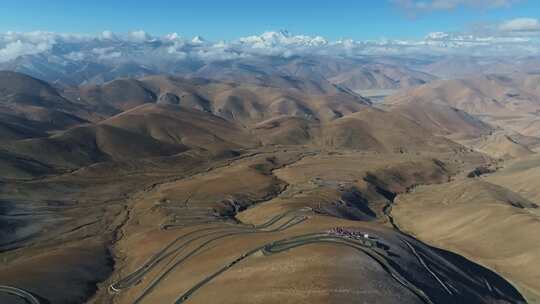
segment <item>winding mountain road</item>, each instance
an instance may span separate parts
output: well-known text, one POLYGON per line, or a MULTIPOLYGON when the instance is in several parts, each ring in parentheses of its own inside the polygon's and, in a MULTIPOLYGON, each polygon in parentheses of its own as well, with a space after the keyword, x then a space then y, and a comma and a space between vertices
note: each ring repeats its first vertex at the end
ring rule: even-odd
POLYGON ((274 217, 261 225, 241 224, 238 227, 232 226, 225 227, 221 226, 215 226, 198 229, 178 237, 153 256, 136 270, 122 279, 110 285, 110 292, 117 293, 124 289, 132 287, 136 284, 151 270, 162 261, 170 257, 174 260, 178 256, 183 253, 189 245, 201 240, 211 237, 198 246, 187 253, 150 283, 134 303, 138 303, 154 289, 161 281, 166 276, 181 264, 191 257, 199 253, 206 247, 212 243, 227 237, 251 234, 280 232, 301 223, 309 218, 302 214, 312 210, 309 208, 303 208, 298 210, 288 211, 274 217), (273 229, 267 229, 288 216, 292 216, 273 229), (202 231, 207 233, 200 234, 202 231))
POLYGON ((367 238, 352 238, 335 235, 328 233, 313 233, 293 237, 271 242, 253 249, 243 254, 227 264, 220 269, 199 282, 179 297, 174 304, 181 304, 189 300, 194 293, 214 279, 228 270, 240 262, 258 252, 262 252, 265 255, 277 254, 295 248, 312 244, 324 243, 345 246, 353 248, 366 254, 373 259, 398 282, 420 298, 424 303, 433 304, 433 302, 422 290, 406 279, 395 270, 381 253, 375 248, 379 248, 377 241, 367 238))
POLYGON ((15 287, 3 285, 0 285, 0 293, 5 293, 17 296, 29 304, 41 304, 41 302, 34 296, 30 293, 22 289, 15 287))

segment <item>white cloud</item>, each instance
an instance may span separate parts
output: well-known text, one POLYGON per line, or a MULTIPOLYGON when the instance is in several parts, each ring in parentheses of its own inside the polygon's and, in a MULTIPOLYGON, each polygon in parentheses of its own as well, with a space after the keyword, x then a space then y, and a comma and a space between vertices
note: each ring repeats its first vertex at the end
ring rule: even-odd
POLYGON ((107 40, 113 40, 117 38, 115 34, 112 31, 106 30, 104 31, 103 31, 99 37, 99 38, 107 40))
POLYGON ((91 49, 91 52, 96 55, 98 60, 109 60, 114 59, 120 57, 122 53, 118 51, 113 47, 106 47, 102 48, 95 48, 91 49))
POLYGON ((128 33, 128 39, 132 41, 133 42, 145 42, 152 39, 152 37, 144 31, 143 30, 139 30, 137 31, 133 31, 128 33))
POLYGON ((240 38, 239 42, 250 46, 254 48, 267 48, 281 45, 298 46, 322 46, 327 44, 329 42, 321 36, 315 36, 315 37, 303 35, 291 35, 288 31, 282 30, 277 32, 269 31, 262 34, 240 38))
POLYGON ((191 39, 191 43, 197 45, 201 45, 206 43, 206 41, 203 37, 199 36, 196 36, 191 39))
POLYGON ((221 61, 237 59, 250 57, 250 55, 246 53, 240 53, 232 51, 222 48, 211 48, 207 49, 202 49, 197 51, 192 54, 192 57, 205 61, 221 61))
POLYGON ((167 40, 174 41, 183 40, 179 34, 175 32, 173 33, 171 33, 164 36, 165 39, 167 40))
POLYGON ((101 55, 99 57, 100 60, 110 60, 115 59, 121 57, 122 53, 118 51, 114 51, 116 52, 112 52, 101 55))
POLYGON ((433 32, 426 35, 425 39, 428 40, 440 40, 449 38, 451 36, 447 33, 443 32, 433 32))
POLYGON ((503 31, 518 32, 531 32, 540 31, 540 20, 533 18, 516 18, 502 23, 498 28, 503 31))
POLYGON ((172 45, 168 46, 167 49, 167 53, 172 55, 179 59, 186 59, 188 54, 183 50, 186 48, 186 42, 178 38, 173 38, 175 39, 172 45))
MULTIPOLYGON (((34 32, 22 33, 12 32, 0 33, 0 63, 7 62, 22 56, 42 55, 43 60, 68 63, 75 62, 83 63, 104 61, 113 63, 132 62, 143 64, 147 66, 168 66, 184 60, 200 60, 207 61, 229 60, 262 56, 277 56, 288 57, 307 54, 344 56, 351 57, 367 55, 404 54, 466 54, 485 55, 540 54, 540 27, 538 19, 530 18, 519 18, 488 26, 480 30, 464 33, 432 32, 422 39, 412 40, 385 40, 359 41, 348 39, 329 41, 320 36, 295 35, 285 31, 269 32, 240 38, 236 40, 213 42, 198 37, 186 39, 175 33, 159 37, 154 37, 143 31, 136 31, 125 34, 120 34, 106 31, 95 36, 72 34, 63 34, 47 32, 34 32)), ((497 4, 502 6, 504 1, 497 4)))
POLYGON ((56 37, 50 33, 44 32, 30 32, 26 33, 6 32, 4 35, 0 36, 0 62, 6 62, 17 58, 21 56, 39 54, 51 50, 56 42, 56 37))
POLYGON ((25 43, 20 40, 16 40, 18 41, 11 42, 4 46, 0 51, 0 62, 4 62, 12 60, 24 55, 29 55, 39 53, 34 47, 34 45, 29 43, 25 43))
POLYGON ((488 9, 508 7, 522 0, 391 0, 391 2, 407 10, 411 13, 413 13, 446 10, 452 10, 461 7, 468 7, 488 9))
POLYGON ((81 61, 85 59, 86 57, 84 52, 71 52, 64 56, 69 60, 77 61, 81 61))

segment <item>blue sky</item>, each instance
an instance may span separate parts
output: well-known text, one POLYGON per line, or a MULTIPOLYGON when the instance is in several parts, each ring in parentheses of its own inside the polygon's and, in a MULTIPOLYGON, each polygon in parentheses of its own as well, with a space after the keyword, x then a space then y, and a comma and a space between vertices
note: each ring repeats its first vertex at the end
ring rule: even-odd
MULTIPOLYGON (((540 17, 540 0, 502 0, 509 5, 501 7, 484 8, 467 6, 471 3, 501 3, 501 0, 435 0, 436 3, 463 3, 452 9, 437 9, 420 12, 412 8, 407 9, 405 4, 415 4, 417 0, 308 0, 275 0, 271 1, 243 0, 171 0, 133 1, 96 0, 92 1, 66 0, 0 0, 0 32, 46 30, 46 31, 93 34, 106 30, 117 32, 124 32, 141 29, 156 36, 176 31, 183 36, 201 35, 212 40, 224 39, 228 40, 269 30, 287 29, 297 34, 321 35, 329 39, 350 38, 358 40, 388 38, 419 38, 430 32, 439 31, 461 31, 478 24, 489 24, 520 17, 540 17)), ((423 0, 424 3, 431 3, 432 0, 423 0)))

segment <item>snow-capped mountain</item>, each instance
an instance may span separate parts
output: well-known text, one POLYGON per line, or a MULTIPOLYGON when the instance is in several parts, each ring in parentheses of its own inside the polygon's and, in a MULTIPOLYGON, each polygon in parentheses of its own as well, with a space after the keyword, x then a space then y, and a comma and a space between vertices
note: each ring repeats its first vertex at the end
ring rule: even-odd
POLYGON ((536 37, 511 35, 483 36, 438 32, 428 34, 423 40, 391 40, 359 41, 348 39, 330 41, 320 36, 296 35, 284 30, 249 36, 230 41, 209 41, 199 36, 187 38, 175 33, 157 37, 140 30, 122 34, 105 31, 98 35, 64 34, 48 32, 8 32, 0 34, 0 69, 22 72, 55 83, 74 85, 103 82, 119 77, 135 77, 157 73, 196 74, 198 69, 214 62, 233 61, 282 60, 293 59, 297 56, 305 57, 324 56, 329 58, 362 59, 371 56, 405 56, 410 57, 430 55, 460 55, 460 54, 485 56, 494 55, 535 55, 540 53, 536 37))

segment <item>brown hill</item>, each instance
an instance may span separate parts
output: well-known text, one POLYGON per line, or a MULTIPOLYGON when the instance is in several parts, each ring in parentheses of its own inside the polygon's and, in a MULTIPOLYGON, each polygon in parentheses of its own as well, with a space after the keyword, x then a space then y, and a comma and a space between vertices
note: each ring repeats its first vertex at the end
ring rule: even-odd
POLYGON ((266 86, 284 89, 296 90, 302 93, 311 95, 330 94, 335 94, 341 90, 325 78, 317 74, 312 74, 307 77, 300 78, 284 72, 272 65, 264 62, 248 62, 224 61, 222 62, 211 62, 201 68, 194 73, 188 75, 192 77, 199 77, 216 80, 224 82, 251 84, 259 86, 266 86))
POLYGON ((5 141, 29 138, 36 137, 44 137, 48 135, 44 131, 50 127, 47 124, 35 121, 30 120, 20 117, 8 114, 0 113, 0 142, 5 141))
POLYGON ((120 112, 145 103, 157 103, 176 104, 209 112, 232 121, 248 124, 254 124, 264 120, 284 115, 303 117, 313 120, 330 120, 356 111, 369 105, 369 101, 358 96, 344 91, 339 91, 329 95, 310 95, 294 90, 248 84, 223 83, 200 79, 189 79, 167 76, 153 76, 135 80, 118 80, 99 86, 87 87, 82 89, 81 98, 90 104, 99 105, 112 111, 120 112))
POLYGON ((538 206, 525 198, 503 187, 481 181, 468 179, 449 184, 419 187, 410 193, 398 196, 392 212, 397 223, 404 230, 438 247, 454 251, 466 257, 473 258, 480 263, 496 270, 515 284, 533 304, 540 299, 539 270, 531 267, 531 262, 540 258, 540 251, 537 245, 540 240, 538 233, 531 233, 539 229, 538 215, 533 214, 538 206))
POLYGON ((222 296, 224 303, 250 303, 254 297, 262 303, 284 302, 289 303, 353 303, 364 300, 371 303, 394 303, 397 297, 401 303, 451 303, 497 303, 497 293, 504 294, 502 302, 519 303, 521 298, 493 273, 449 253, 432 248, 373 221, 347 221, 345 211, 340 217, 329 214, 328 210, 362 208, 369 211, 373 206, 365 201, 365 193, 353 189, 361 184, 368 169, 381 178, 378 185, 393 180, 406 186, 421 181, 445 179, 443 170, 431 160, 426 163, 417 158, 418 162, 403 162, 396 158, 371 154, 367 159, 362 153, 324 154, 303 154, 310 150, 289 150, 277 149, 270 158, 266 153, 237 160, 232 164, 184 179, 163 183, 137 197, 130 219, 125 228, 129 233, 118 242, 117 248, 126 254, 118 270, 118 277, 130 279, 115 285, 123 289, 115 299, 120 303, 166 303, 181 299, 197 303, 212 303, 216 294, 222 296), (340 229, 365 233, 378 242, 372 250, 358 246, 359 252, 345 246, 344 241, 334 244, 331 238, 298 240, 299 247, 285 247, 283 252, 272 254, 272 244, 261 252, 254 249, 286 239, 340 229), (261 232, 235 230, 233 223, 220 224, 212 219, 218 210, 229 209, 239 223, 269 229, 261 232), (159 253, 172 252, 173 259, 157 259, 144 270, 129 276, 159 253), (176 229, 160 229, 158 223, 177 225, 176 229), (184 247, 183 242, 193 238, 198 244, 184 247), (410 170, 407 174, 395 175, 405 167, 410 170), (406 291, 404 286, 411 286, 417 293, 406 291), (129 250, 142 244, 141 250, 129 250), (192 293, 182 296, 195 285, 192 293), (392 273, 392 269, 398 269, 400 274, 392 273))
POLYGON ((9 115, 12 117, 5 121, 4 129, 11 128, 13 133, 23 133, 21 136, 10 135, 15 138, 29 136, 33 135, 29 132, 21 129, 20 122, 14 120, 21 119, 27 121, 27 126, 38 125, 41 131, 56 129, 62 129, 86 122, 86 120, 80 117, 90 116, 87 109, 64 98, 58 92, 58 91, 45 82, 20 73, 5 71, 0 71, 0 114, 5 115, 9 115), (20 130, 13 130, 18 127, 20 130))
POLYGON ((80 90, 80 98, 86 102, 97 106, 103 110, 113 113, 119 111, 126 110, 147 103, 152 103, 156 101, 156 97, 153 92, 145 88, 144 84, 137 80, 133 79, 117 79, 101 85, 82 86, 80 90))
POLYGON ((470 78, 451 80, 439 80, 389 97, 386 101, 389 104, 400 104, 414 102, 421 103, 434 102, 447 104, 451 106, 465 111, 471 114, 484 115, 507 116, 514 114, 522 114, 535 111, 540 106, 540 97, 534 89, 534 83, 538 84, 540 78, 536 76, 518 75, 509 76, 497 75, 484 75, 470 78))
POLYGON ((391 107, 391 111, 402 115, 416 122, 420 125, 436 134, 458 139, 465 138, 474 138, 491 133, 494 128, 466 112, 441 103, 423 103, 421 104, 412 102, 410 103, 398 104, 391 107))
POLYGON ((487 135, 467 140, 463 140, 459 142, 476 150, 487 154, 495 158, 506 159, 524 157, 535 153, 534 150, 536 146, 540 143, 540 139, 534 137, 530 138, 519 134, 515 134, 505 131, 497 131, 487 135))
POLYGON ((88 125, 74 128, 47 138, 30 139, 11 142, 5 145, 6 150, 18 155, 22 155, 38 162, 61 168, 76 168, 89 165, 98 162, 116 160, 122 160, 172 155, 187 150, 186 146, 179 144, 172 144, 161 142, 150 137, 107 125, 88 125))
POLYGON ((518 72, 518 73, 529 72, 534 73, 540 71, 540 61, 538 56, 511 56, 507 57, 501 56, 476 56, 459 55, 455 56, 446 56, 432 59, 418 67, 422 71, 444 78, 459 78, 482 74, 494 74, 492 73, 504 74, 518 72))
POLYGON ((53 106, 61 106, 66 102, 58 93, 55 89, 45 82, 29 76, 20 73, 8 71, 0 71, 0 93, 4 98, 8 98, 16 102, 24 102, 29 104, 53 106))
POLYGON ((189 105, 194 104, 199 107, 212 112, 216 115, 232 120, 249 124, 284 115, 303 117, 310 119, 328 120, 350 113, 369 105, 369 101, 355 95, 340 91, 327 95, 310 95, 296 90, 292 90, 262 86, 208 82, 204 83, 200 80, 191 83, 179 78, 156 76, 143 79, 143 81, 155 90, 158 89, 160 96, 168 91, 180 97, 180 104, 182 104, 182 94, 189 105))
POLYGON ((458 140, 464 140, 471 146, 496 157, 516 157, 530 154, 535 148, 535 143, 540 137, 540 125, 539 121, 540 105, 540 96, 537 88, 540 81, 539 75, 519 74, 509 75, 487 75, 455 80, 441 80, 387 97, 385 103, 394 111, 400 112, 436 133, 445 135, 458 140), (505 135, 499 136, 491 136, 495 133, 500 134, 512 134, 511 138, 505 135))
POLYGON ((435 79, 435 77, 427 73, 413 70, 401 61, 384 60, 384 58, 356 59, 332 56, 316 56, 292 56, 288 58, 282 58, 273 56, 248 59, 223 61, 204 64, 195 71, 186 75, 193 77, 200 77, 222 81, 254 84, 260 86, 269 86, 287 89, 294 89, 306 94, 333 94, 337 91, 342 90, 354 91, 392 89, 405 88, 420 85, 435 79))
POLYGON ((0 181, 6 179, 27 179, 48 174, 57 173, 57 171, 51 166, 32 159, 3 150, 0 150, 0 181))
POLYGON ((338 74, 330 78, 329 81, 337 85, 345 87, 356 92, 361 92, 362 90, 385 89, 401 89, 414 87, 428 83, 437 78, 429 74, 408 69, 403 67, 381 64, 367 64, 338 74))
POLYGON ((309 145, 315 143, 320 136, 320 123, 312 122, 304 118, 287 116, 283 116, 264 121, 258 124, 253 127, 253 132, 256 137, 259 138, 264 145, 271 145, 275 144, 288 145, 309 145))
POLYGON ((283 60, 274 60, 273 65, 278 66, 280 71, 296 77, 309 79, 314 78, 326 79, 333 84, 347 89, 353 91, 370 90, 393 89, 404 88, 419 85, 434 80, 436 77, 427 73, 418 71, 407 67, 403 62, 407 60, 400 57, 400 60, 387 60, 388 58, 369 58, 354 59, 341 57, 319 56, 298 56, 283 60))
MULTIPOLYGON (((100 123, 76 127, 49 137, 36 138, 6 142, 5 149, 12 155, 18 155, 32 164, 61 169, 71 169, 106 161, 121 161, 173 155, 188 149, 196 149, 208 151, 217 154, 232 150, 242 149, 258 145, 258 141, 252 138, 249 131, 234 123, 208 113, 193 109, 170 105, 145 104, 115 116, 100 123)), ((12 157, 7 157, 3 159, 6 167, 21 167, 19 159, 12 157)), ((41 175, 39 170, 30 168, 26 175, 41 175)))
POLYGON ((503 186, 516 192, 534 202, 540 203, 540 156, 536 154, 506 162, 502 169, 500 169, 494 174, 485 177, 486 180, 492 183, 503 186))
POLYGON ((171 144, 180 144, 194 148, 198 148, 213 151, 218 151, 253 146, 255 142, 246 130, 234 123, 206 112, 188 108, 172 105, 146 104, 120 114, 104 121, 100 124, 112 126, 150 137, 161 142, 165 142, 171 144))
POLYGON ((398 114, 387 112, 373 108, 369 108, 346 116, 331 122, 323 127, 321 141, 322 145, 337 148, 346 148, 358 150, 362 150, 382 152, 392 152, 396 153, 438 151, 456 151, 460 149, 460 146, 452 142, 441 137, 434 136, 431 132, 412 121, 398 114))
POLYGON ((337 149, 347 149, 385 153, 398 153, 456 151, 464 148, 445 138, 434 135, 427 129, 401 115, 370 107, 359 111, 328 122, 315 123, 308 120, 296 117, 283 117, 266 121, 257 125, 254 129, 254 133, 266 143, 281 144, 298 144, 337 149))

